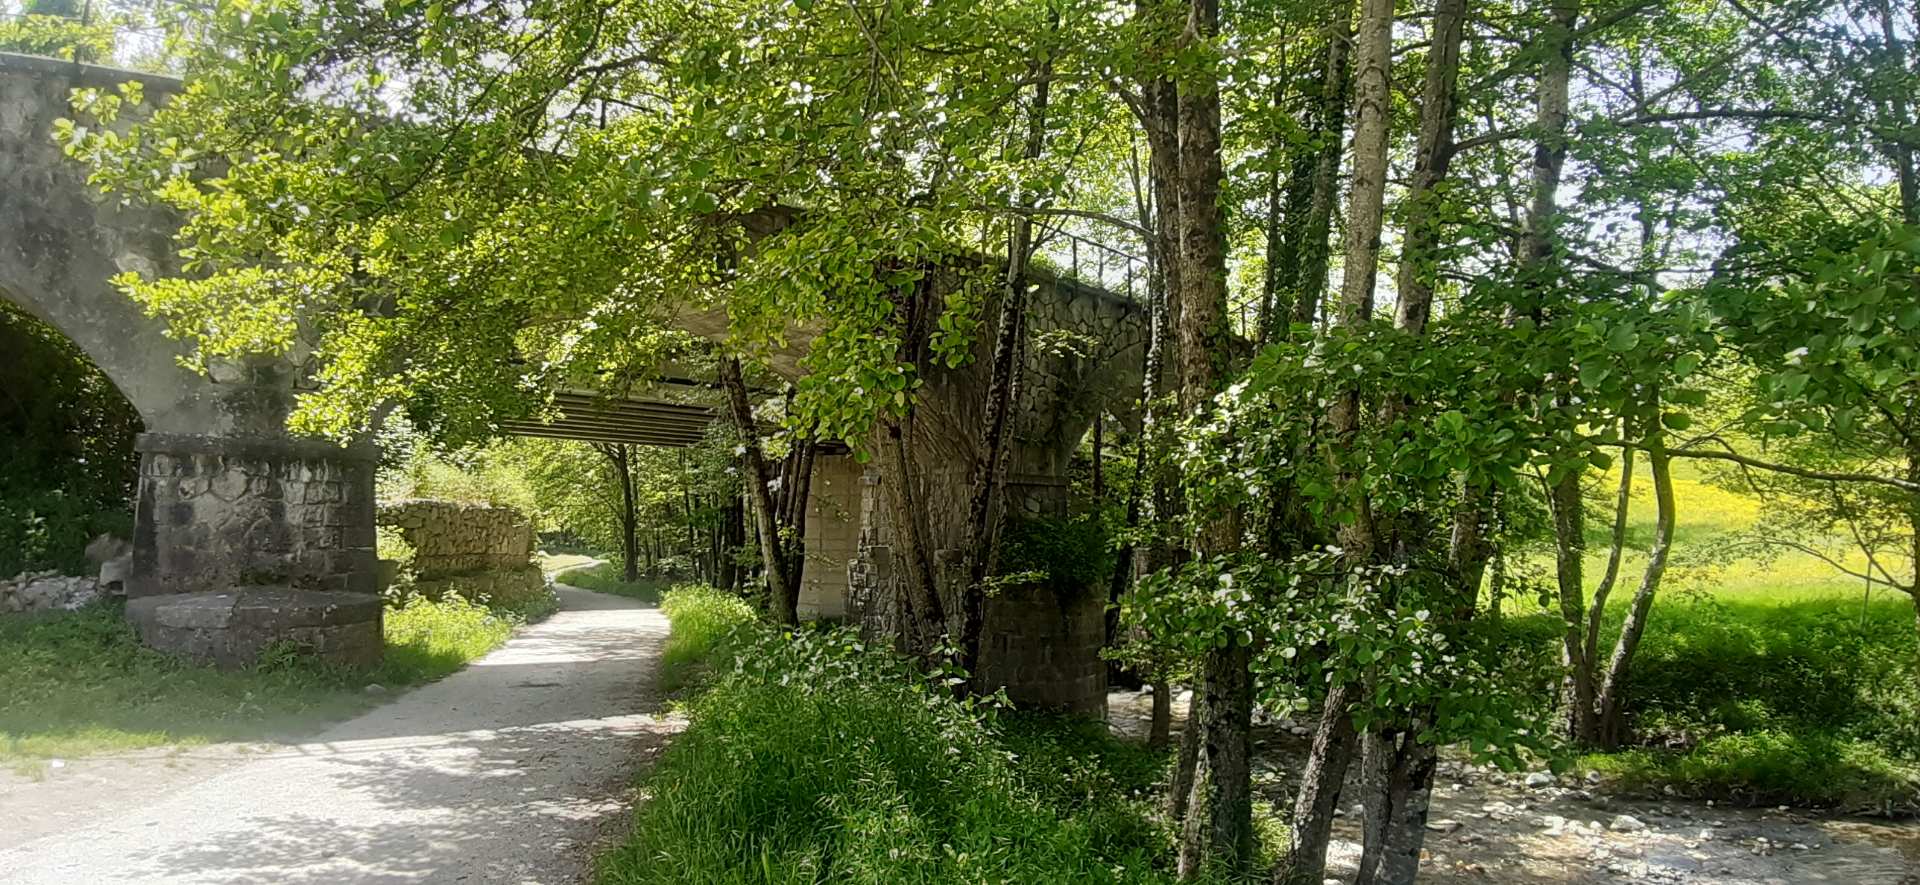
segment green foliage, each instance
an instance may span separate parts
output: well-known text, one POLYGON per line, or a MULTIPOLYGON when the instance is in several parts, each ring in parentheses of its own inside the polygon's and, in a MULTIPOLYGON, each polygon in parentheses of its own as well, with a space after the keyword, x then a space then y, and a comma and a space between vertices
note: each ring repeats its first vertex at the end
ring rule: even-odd
POLYGON ((741 598, 708 586, 687 584, 674 586, 661 596, 661 609, 673 626, 661 660, 662 683, 668 690, 676 689, 694 680, 707 660, 733 632, 753 622, 757 618, 754 608, 741 598))
MULTIPOLYGON (((913 663, 862 644, 850 630, 780 632, 740 620, 724 644, 706 645, 716 671, 734 665, 687 707, 691 722, 646 780, 649 799, 638 811, 629 842, 601 860, 598 880, 606 885, 655 882, 1169 882, 1171 836, 1147 817, 1149 802, 1135 795, 1165 762, 1116 745, 1093 728, 1046 720, 1003 720, 954 697, 913 663)), ((733 602, 710 591, 669 593, 676 638, 692 613, 733 602)), ((703 637, 713 636, 706 626, 689 623, 703 637)))
POLYGON ((0 618, 0 745, 0 759, 66 757, 162 745, 297 738, 376 703, 362 688, 372 682, 394 689, 439 679, 501 644, 519 619, 454 596, 438 602, 417 598, 385 613, 386 653, 382 663, 371 672, 321 666, 292 655, 269 656, 268 665, 230 673, 199 666, 142 647, 118 605, 99 604, 76 611, 0 618))
POLYGON ((0 450, 0 578, 28 569, 57 569, 70 574, 86 574, 85 545, 102 532, 131 538, 131 505, 139 456, 132 451, 133 437, 143 428, 139 417, 118 390, 80 350, 59 333, 0 298, 0 392, 0 437, 9 441, 0 450))
POLYGON ((1096 513, 1070 517, 1009 517, 1001 530, 999 569, 1002 581, 1038 584, 1069 596, 1087 592, 1104 593, 1114 567, 1114 557, 1106 526, 1096 513))
POLYGON ((585 568, 572 569, 561 573, 554 578, 557 582, 584 589, 628 597, 651 603, 660 602, 670 583, 664 580, 644 577, 634 583, 623 580, 620 565, 608 562, 585 568))
POLYGON ((1650 791, 1672 786, 1686 795, 1757 804, 1785 803, 1835 807, 1854 812, 1908 813, 1920 805, 1920 764, 1894 755, 1875 743, 1846 738, 1816 727, 1787 731, 1770 728, 1712 736, 1686 751, 1641 748, 1583 757, 1579 764, 1595 769, 1619 788, 1650 791))
POLYGON ((102 16, 84 24, 74 13, 31 10, 24 15, 0 14, 0 51, 26 54, 81 61, 93 61, 111 58, 114 47, 114 26, 126 21, 102 16))
MULTIPOLYGON (((1920 708, 1914 686, 1920 678, 1911 607, 1905 600, 1884 598, 1864 607, 1860 600, 1829 594, 1797 599, 1746 598, 1734 593, 1711 597, 1675 599, 1657 607, 1626 687, 1628 720, 1642 744, 1617 753, 1584 755, 1578 763, 1604 772, 1628 789, 1673 787, 1688 795, 1750 802, 1843 807, 1854 811, 1920 808, 1920 708)), ((1506 618, 1502 626, 1517 647, 1547 649, 1560 624, 1550 615, 1506 618)), ((1604 640, 1619 628, 1620 606, 1611 606, 1604 640)), ((1541 702, 1552 704, 1552 686, 1542 686, 1541 702)))

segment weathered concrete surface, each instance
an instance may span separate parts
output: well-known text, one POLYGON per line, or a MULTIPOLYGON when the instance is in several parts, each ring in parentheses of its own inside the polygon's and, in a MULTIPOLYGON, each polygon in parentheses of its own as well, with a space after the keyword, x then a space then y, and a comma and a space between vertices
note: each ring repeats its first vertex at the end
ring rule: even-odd
POLYGON ((219 403, 220 391, 178 363, 185 346, 162 335, 162 324, 112 288, 109 279, 120 272, 171 269, 173 220, 157 209, 121 206, 85 184, 86 168, 65 156, 52 136, 54 121, 73 116, 68 97, 74 88, 115 89, 120 82, 137 81, 156 99, 179 89, 178 81, 0 52, 0 295, 67 334, 108 376, 138 410, 150 431, 216 433, 233 424, 219 403))
POLYGON ((290 643, 318 659, 355 667, 373 667, 380 662, 385 647, 382 632, 383 603, 379 596, 365 593, 300 590, 283 587, 249 587, 221 592, 184 593, 149 596, 129 600, 126 614, 138 632, 142 643, 154 649, 226 669, 246 668, 258 662, 263 652, 280 643, 290 643))
POLYGON ((298 746, 269 748, 255 758, 220 747, 189 751, 171 760, 191 773, 182 778, 139 775, 169 763, 165 758, 129 764, 133 773, 116 773, 105 762, 48 772, 41 783, 0 782, 0 821, 25 821, 32 838, 19 842, 11 826, 0 826, 0 879, 10 884, 145 883, 332 885, 336 883, 573 883, 585 880, 596 843, 624 829, 632 798, 630 776, 680 725, 662 714, 653 681, 667 626, 663 616, 628 599, 561 587, 562 613, 524 630, 502 648, 446 680, 418 689, 298 746), (120 790, 121 783, 149 784, 156 792, 120 790), (64 822, 58 829, 34 826, 50 816, 64 822))

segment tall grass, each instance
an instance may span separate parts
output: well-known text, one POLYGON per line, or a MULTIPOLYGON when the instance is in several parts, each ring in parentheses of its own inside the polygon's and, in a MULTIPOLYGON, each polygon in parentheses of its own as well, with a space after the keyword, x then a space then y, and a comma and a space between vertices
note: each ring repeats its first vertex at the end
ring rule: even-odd
MULTIPOLYGON (((1865 599, 1857 582, 1811 556, 1767 547, 1754 537, 1763 502, 1718 482, 1696 463, 1674 465, 1678 503, 1674 561, 1629 674, 1626 711, 1639 745, 1617 754, 1591 754, 1580 761, 1630 788, 1673 788, 1692 795, 1751 802, 1827 805, 1853 809, 1920 808, 1920 644, 1915 641, 1913 605, 1904 595, 1881 592, 1865 599)), ((1603 643, 1610 648, 1642 569, 1653 529, 1650 477, 1642 464, 1632 500, 1621 576, 1604 617, 1603 643)), ((1552 609, 1525 598, 1510 600, 1508 629, 1554 646, 1559 617, 1552 609)), ((1595 508, 1588 525, 1587 577, 1590 586, 1600 579, 1610 539, 1611 510, 1595 508)), ((1520 564, 1544 584, 1551 581, 1551 554, 1537 550, 1520 564)), ((1864 564, 1843 538, 1835 537, 1829 554, 1856 568, 1864 564)), ((1611 491, 1619 476, 1616 471, 1599 478, 1598 487, 1611 491)))
POLYGON ((1171 836, 1156 824, 1139 794, 1157 775, 1166 758, 1119 747, 1103 734, 1059 721, 1013 719, 957 699, 905 659, 864 645, 848 630, 781 631, 755 625, 747 606, 716 591, 678 587, 664 600, 682 665, 705 664, 716 674, 708 689, 686 705, 692 725, 671 745, 645 783, 649 799, 638 811, 629 841, 600 862, 599 881, 608 885, 648 883, 804 883, 1167 882, 1171 836))

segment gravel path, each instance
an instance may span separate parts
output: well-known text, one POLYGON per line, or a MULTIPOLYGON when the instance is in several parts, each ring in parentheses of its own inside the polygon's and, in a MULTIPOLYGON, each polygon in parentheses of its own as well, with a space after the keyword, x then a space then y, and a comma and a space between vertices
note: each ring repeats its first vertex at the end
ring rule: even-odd
MULTIPOLYGON (((632 797, 630 779, 636 767, 662 747, 679 724, 660 714, 653 673, 668 626, 661 613, 631 600, 560 586, 561 613, 523 630, 497 651, 442 681, 417 689, 300 745, 272 747, 252 756, 226 747, 192 751, 146 762, 185 774, 148 780, 155 790, 124 790, 116 801, 53 833, 10 845, 0 831, 0 879, 11 885, 46 883, 373 883, 377 882, 568 883, 583 880, 599 841, 623 829, 632 797)), ((69 803, 56 776, 41 788, 0 796, 0 821, 34 809, 56 818, 69 803)), ((110 787, 118 778, 112 761, 75 773, 110 787)), ((138 771, 141 759, 120 762, 138 771)))

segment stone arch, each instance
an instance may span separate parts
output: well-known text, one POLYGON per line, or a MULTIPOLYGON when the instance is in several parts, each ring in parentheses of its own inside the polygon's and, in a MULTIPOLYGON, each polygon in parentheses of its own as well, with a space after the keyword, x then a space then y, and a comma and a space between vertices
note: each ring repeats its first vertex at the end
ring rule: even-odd
MULTIPOLYGON (((130 597, 191 593, 220 595, 263 585, 318 591, 371 591, 375 580, 373 493, 374 451, 288 436, 283 423, 299 371, 283 360, 265 359, 206 377, 182 365, 188 349, 109 282, 121 271, 174 271, 172 241, 178 220, 162 209, 128 205, 103 197, 53 139, 55 122, 71 115, 70 96, 75 88, 116 89, 127 81, 140 81, 149 102, 164 101, 182 88, 178 80, 36 57, 0 53, 0 295, 73 340, 132 403, 147 427, 134 445, 141 459, 136 498, 132 569, 126 584, 130 597)), ((141 621, 143 636, 166 625, 141 621)))
POLYGON ((167 267, 174 224, 157 210, 121 206, 104 198, 85 182, 85 169, 65 156, 52 137, 54 122, 70 114, 69 94, 78 87, 111 88, 130 79, 141 80, 151 95, 163 96, 179 89, 175 81, 26 56, 0 54, 0 296, 66 335, 110 378, 137 410, 151 431, 205 433, 225 426, 209 383, 179 363, 185 347, 165 335, 162 325, 113 288, 109 279, 125 270, 151 271, 167 267))

